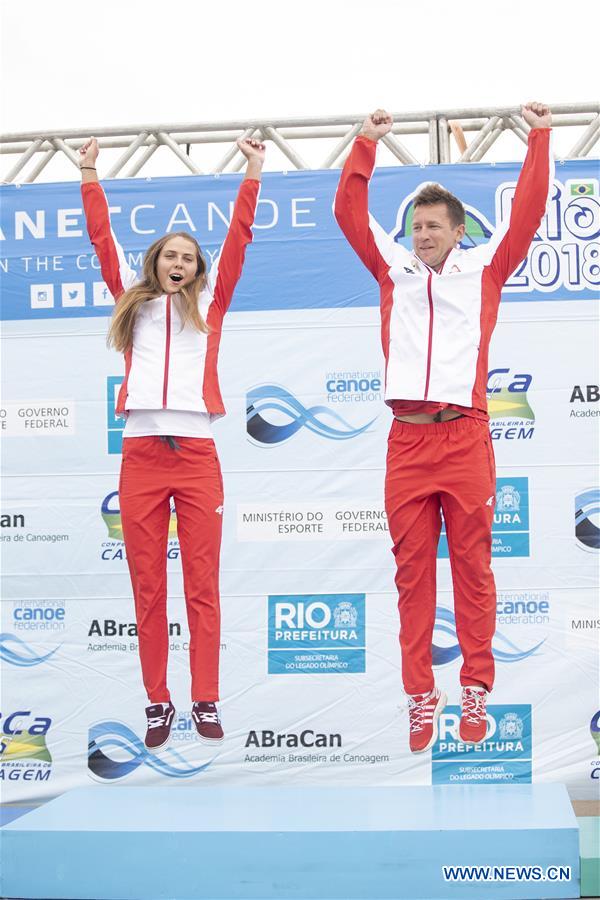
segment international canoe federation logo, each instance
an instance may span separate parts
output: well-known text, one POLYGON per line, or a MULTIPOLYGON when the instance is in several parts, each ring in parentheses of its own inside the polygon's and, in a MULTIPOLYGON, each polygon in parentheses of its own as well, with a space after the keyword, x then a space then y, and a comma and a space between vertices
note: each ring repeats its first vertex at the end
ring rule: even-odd
MULTIPOLYGON (((432 660, 434 666, 443 666, 452 662, 462 654, 458 643, 455 618, 453 611, 443 607, 437 607, 434 631, 434 642, 432 646, 432 660), (438 645, 435 641, 441 637, 446 642, 449 637, 456 642, 449 645, 438 645)), ((518 662, 535 654, 542 646, 546 639, 540 641, 534 646, 526 650, 521 649, 500 632, 496 631, 493 640, 492 648, 494 659, 499 662, 508 663, 518 662)))
POLYGON ((89 731, 88 758, 88 768, 92 776, 102 781, 114 781, 124 778, 143 766, 161 775, 178 779, 190 778, 206 770, 213 760, 198 766, 193 766, 178 752, 169 748, 153 753, 148 750, 141 739, 126 725, 117 721, 105 721, 93 725, 89 731))
POLYGON ((577 540, 584 548, 594 551, 600 549, 600 488, 595 487, 583 491, 576 495, 575 502, 575 532, 577 540))
MULTIPOLYGON (((469 205, 463 204, 465 208, 465 233, 460 244, 460 249, 470 249, 486 242, 490 239, 495 230, 487 218, 477 209, 469 205)), ((424 182, 417 187, 415 191, 407 196, 403 201, 398 211, 396 222, 392 235, 394 242, 401 244, 412 251, 412 226, 414 214, 414 196, 432 182, 424 182)))
MULTIPOLYGON (((113 540, 123 541, 123 531, 120 508, 118 491, 113 491, 104 498, 101 505, 101 514, 108 531, 108 537, 113 540)), ((168 538, 172 540, 177 538, 177 522, 174 504, 171 500, 171 514, 169 523, 168 538)))
POLYGON ((45 662, 53 656, 59 648, 57 647, 45 654, 40 654, 34 650, 31 646, 19 637, 9 633, 0 633, 0 660, 9 664, 20 667, 30 667, 39 665, 45 662))
POLYGON ((500 488, 496 495, 496 508, 497 512, 519 512, 521 499, 520 494, 513 485, 505 485, 500 488))
POLYGON ((501 740, 511 740, 509 739, 519 740, 522 738, 524 728, 522 719, 515 712, 507 713, 499 720, 498 725, 499 735, 501 740))
POLYGON ((592 718, 590 724, 590 733, 596 745, 597 750, 597 754, 600 755, 600 710, 595 713, 595 714, 592 718))
POLYGON ((247 432, 250 440, 261 447, 272 447, 286 441, 303 428, 323 438, 336 441, 352 439, 365 432, 374 422, 375 418, 358 428, 352 426, 336 412, 323 405, 317 405, 307 408, 291 393, 285 388, 271 384, 256 386, 247 393, 247 432))

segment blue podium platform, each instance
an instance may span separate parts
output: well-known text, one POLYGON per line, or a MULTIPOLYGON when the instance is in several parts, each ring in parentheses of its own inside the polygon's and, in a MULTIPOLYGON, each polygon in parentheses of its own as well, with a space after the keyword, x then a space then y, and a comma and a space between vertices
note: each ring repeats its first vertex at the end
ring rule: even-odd
POLYGON ((483 785, 375 788, 172 788, 96 787, 73 790, 8 824, 0 832, 2 868, 1 897, 93 900, 197 900, 289 900, 405 900, 479 898, 579 898, 579 840, 577 823, 564 785, 483 785), (486 866, 473 881, 453 880, 459 866, 486 866), (540 867, 519 872, 535 880, 519 880, 516 867, 540 867))

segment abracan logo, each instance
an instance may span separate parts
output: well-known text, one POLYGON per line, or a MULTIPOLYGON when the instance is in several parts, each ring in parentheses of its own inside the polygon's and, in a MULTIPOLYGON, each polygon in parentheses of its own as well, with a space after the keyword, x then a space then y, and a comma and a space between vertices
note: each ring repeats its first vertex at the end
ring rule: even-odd
POLYGON ((465 783, 530 783, 532 779, 532 747, 531 706, 527 704, 513 705, 491 705, 487 711, 487 733, 483 742, 477 745, 465 744, 459 738, 460 707, 456 706, 447 706, 439 719, 439 730, 438 739, 432 749, 432 784, 465 783))
POLYGON ((503 439, 508 440, 527 440, 533 438, 535 423, 535 415, 529 403, 527 393, 533 381, 532 374, 511 372, 510 368, 496 368, 489 371, 487 386, 488 410, 490 421, 490 433, 493 440, 503 439))
POLYGON ((272 447, 288 440, 303 428, 325 439, 337 441, 352 439, 365 432, 374 422, 376 417, 360 427, 353 427, 338 413, 323 404, 306 407, 286 388, 271 383, 255 387, 248 392, 246 397, 247 419, 247 433, 250 440, 259 447, 272 447))
MULTIPOLYGON (((492 236, 494 228, 484 215, 473 206, 463 204, 465 208, 465 233, 460 244, 461 249, 468 249, 487 242, 492 236)), ((432 182, 423 182, 415 190, 404 199, 398 211, 395 228, 392 234, 394 242, 401 244, 412 251, 412 226, 414 214, 414 196, 432 182)))
POLYGON ((297 595, 269 596, 268 601, 268 674, 331 673, 365 672, 365 594, 337 594, 332 595, 297 595))
POLYGON ((5 717, 0 732, 0 781, 46 781, 50 778, 52 766, 52 758, 47 746, 46 739, 52 720, 46 717, 33 717, 30 710, 17 710, 5 717))
POLYGON ((583 491, 576 495, 575 502, 575 534, 580 545, 587 550, 595 551, 600 549, 600 488, 594 487, 583 491))
POLYGON ((124 723, 117 721, 103 721, 91 726, 89 733, 88 756, 88 770, 93 778, 106 782, 113 782, 130 775, 141 767, 145 767, 160 775, 177 779, 190 778, 206 770, 212 761, 196 766, 191 765, 180 752, 167 748, 154 753, 148 750, 138 735, 124 723))

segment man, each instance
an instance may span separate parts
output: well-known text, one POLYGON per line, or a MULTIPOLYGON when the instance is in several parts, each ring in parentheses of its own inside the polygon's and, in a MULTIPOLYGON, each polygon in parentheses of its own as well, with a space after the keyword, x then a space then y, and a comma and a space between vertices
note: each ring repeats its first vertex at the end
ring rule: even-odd
POLYGON ((457 633, 463 657, 460 679, 462 687, 461 741, 474 744, 484 740, 486 732, 486 697, 494 682, 494 663, 491 644, 495 627, 496 595, 491 566, 491 534, 495 497, 495 463, 488 425, 486 390, 489 344, 496 321, 502 286, 526 255, 543 216, 554 174, 550 145, 551 114, 547 105, 529 102, 521 112, 531 129, 527 155, 518 181, 509 222, 501 224, 488 244, 467 250, 459 248, 466 228, 463 203, 439 185, 428 185, 414 197, 413 253, 393 241, 368 214, 368 183, 374 167, 377 141, 392 129, 392 117, 381 108, 367 118, 344 167, 335 202, 335 217, 355 251, 380 285, 382 341, 386 364, 385 400, 395 414, 389 438, 385 486, 385 502, 397 570, 403 686, 409 698, 410 750, 419 753, 431 748, 437 737, 437 721, 447 698, 434 684, 431 648, 436 606, 436 556, 443 511, 450 553, 457 633))

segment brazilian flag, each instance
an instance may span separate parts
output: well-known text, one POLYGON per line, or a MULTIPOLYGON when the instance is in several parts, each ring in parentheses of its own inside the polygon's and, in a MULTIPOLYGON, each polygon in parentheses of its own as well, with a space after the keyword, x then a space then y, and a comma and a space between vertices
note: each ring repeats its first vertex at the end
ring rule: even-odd
POLYGON ((572 196, 594 196, 594 184, 587 182, 582 182, 580 183, 572 183, 570 186, 570 191, 572 196))

